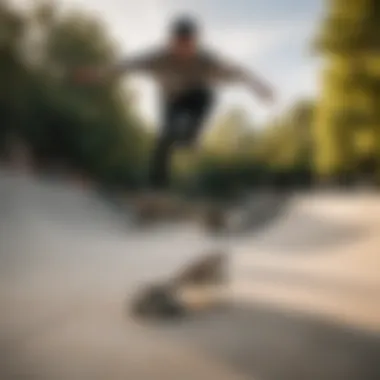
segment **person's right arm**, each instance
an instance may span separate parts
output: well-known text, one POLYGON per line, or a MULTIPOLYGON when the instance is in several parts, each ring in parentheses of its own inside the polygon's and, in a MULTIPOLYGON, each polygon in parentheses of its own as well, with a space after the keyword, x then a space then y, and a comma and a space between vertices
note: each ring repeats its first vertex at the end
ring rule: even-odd
POLYGON ((86 83, 101 82, 106 82, 121 77, 122 75, 134 72, 149 72, 154 70, 158 57, 157 53, 149 53, 138 57, 130 59, 125 59, 114 65, 99 67, 84 67, 76 70, 75 75, 77 81, 86 83))

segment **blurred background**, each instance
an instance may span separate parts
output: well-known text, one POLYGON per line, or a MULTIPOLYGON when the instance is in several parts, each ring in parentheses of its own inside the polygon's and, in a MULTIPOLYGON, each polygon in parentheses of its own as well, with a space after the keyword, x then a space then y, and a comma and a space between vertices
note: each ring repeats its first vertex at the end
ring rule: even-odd
POLYGON ((221 89, 220 102, 207 130, 200 158, 178 154, 176 161, 176 187, 191 173, 199 191, 236 187, 252 187, 264 184, 310 187, 323 183, 353 185, 363 181, 374 186, 378 182, 379 160, 378 106, 377 17, 377 3, 368 1, 275 1, 202 2, 172 1, 108 2, 87 0, 48 2, 15 0, 1 2, 1 154, 3 161, 23 160, 36 172, 74 171, 95 183, 122 188, 139 187, 144 180, 147 157, 156 131, 157 109, 154 84, 146 78, 124 79, 111 85, 76 85, 65 73, 81 65, 106 64, 135 54, 165 40, 168 20, 180 11, 198 15, 204 25, 206 42, 224 55, 258 72, 271 82, 278 96, 277 109, 267 109, 260 104, 243 88, 221 89))
POLYGON ((0 5, 0 374, 1 380, 112 380, 189 379, 310 380, 380 380, 380 200, 377 193, 380 177, 380 4, 379 0, 65 0, 57 1, 1 0, 0 5), (78 85, 69 74, 78 66, 110 64, 144 51, 164 41, 171 17, 183 12, 193 14, 203 23, 206 43, 219 53, 267 78, 278 96, 276 107, 268 108, 257 102, 244 88, 220 88, 218 106, 209 122, 198 154, 178 150, 174 163, 173 191, 181 194, 235 197, 244 194, 242 208, 250 214, 245 230, 213 236, 203 232, 196 223, 174 223, 138 228, 127 220, 130 215, 125 199, 145 186, 149 158, 158 127, 157 89, 149 77, 126 77, 108 84, 78 85), (142 284, 164 278, 216 247, 231 252, 231 308, 195 316, 180 324, 142 326, 125 312, 130 298, 142 284))

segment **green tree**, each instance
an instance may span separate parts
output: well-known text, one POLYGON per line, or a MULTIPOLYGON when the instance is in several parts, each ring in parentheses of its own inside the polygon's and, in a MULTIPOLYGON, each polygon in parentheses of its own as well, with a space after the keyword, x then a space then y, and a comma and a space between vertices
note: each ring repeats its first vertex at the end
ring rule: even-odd
POLYGON ((0 24, 2 29, 0 51, 1 78, 2 82, 0 101, 2 124, 2 135, 3 147, 7 136, 14 134, 21 135, 31 146, 38 160, 44 165, 57 161, 78 169, 102 181, 124 183, 129 182, 142 162, 141 151, 148 137, 144 130, 143 122, 132 107, 130 95, 125 89, 120 81, 104 84, 85 86, 76 84, 71 74, 78 66, 88 64, 106 64, 115 61, 117 50, 101 22, 80 12, 62 12, 57 4, 40 2, 30 11, 23 12, 17 11, 2 3, 0 7, 0 24))
POLYGON ((0 123, 1 127, 0 140, 0 145, 2 153, 4 153, 8 139, 11 133, 21 128, 23 107, 25 103, 24 94, 24 85, 29 80, 27 71, 23 61, 20 47, 25 35, 27 26, 26 21, 22 15, 15 11, 9 2, 4 1, 0 3, 0 107, 0 123))
POLYGON ((379 171, 379 148, 380 144, 379 131, 380 127, 379 106, 380 95, 379 91, 380 17, 379 3, 375 0, 332 0, 326 3, 327 11, 316 44, 317 48, 325 56, 325 65, 321 98, 318 107, 315 126, 316 152, 315 163, 317 172, 321 175, 330 177, 345 173, 352 173, 360 169, 362 161, 376 161, 379 171))

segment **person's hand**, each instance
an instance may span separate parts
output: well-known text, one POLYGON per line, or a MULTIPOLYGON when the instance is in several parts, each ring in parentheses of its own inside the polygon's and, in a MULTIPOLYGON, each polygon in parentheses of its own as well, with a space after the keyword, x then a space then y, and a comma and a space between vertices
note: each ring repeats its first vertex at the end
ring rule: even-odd
POLYGON ((269 87, 261 87, 259 91, 258 92, 260 97, 263 102, 269 105, 274 105, 276 100, 275 94, 273 90, 269 87))
POLYGON ((251 74, 248 78, 249 78, 248 82, 253 93, 257 96, 265 103, 269 105, 273 105, 275 102, 275 96, 274 92, 271 87, 266 83, 257 77, 251 74))

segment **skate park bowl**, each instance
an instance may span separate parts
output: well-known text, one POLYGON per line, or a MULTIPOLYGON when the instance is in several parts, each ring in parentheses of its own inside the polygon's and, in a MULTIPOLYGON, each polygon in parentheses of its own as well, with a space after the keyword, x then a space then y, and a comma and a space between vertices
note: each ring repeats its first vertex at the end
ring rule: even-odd
POLYGON ((186 379, 329 380, 380 380, 380 250, 380 200, 378 195, 318 192, 294 194, 269 218, 258 228, 247 229, 242 235, 224 237, 206 235, 193 224, 160 225, 141 230, 129 225, 125 214, 111 207, 95 192, 58 181, 41 180, 2 171, 0 177, 0 377, 5 380, 21 379, 60 380, 110 379, 115 380, 186 379), (227 308, 193 316, 179 323, 144 324, 125 313, 126 304, 137 288, 148 281, 164 278, 216 245, 230 252, 230 283, 227 291, 231 301, 227 308))

